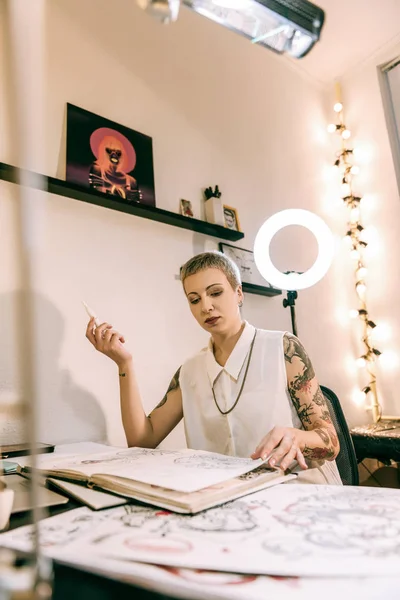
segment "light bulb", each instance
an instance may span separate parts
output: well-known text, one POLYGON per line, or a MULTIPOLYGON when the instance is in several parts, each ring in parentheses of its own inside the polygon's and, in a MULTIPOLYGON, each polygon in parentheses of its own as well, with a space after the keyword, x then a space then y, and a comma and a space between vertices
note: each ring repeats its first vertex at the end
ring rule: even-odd
POLYGON ((358 318, 359 314, 358 310, 356 309, 351 309, 349 312, 349 317, 353 319, 358 318))
POLYGON ((343 198, 344 197, 349 196, 351 193, 351 188, 349 183, 345 182, 346 183, 342 183, 341 190, 343 198))
POLYGON ((350 171, 352 175, 356 175, 360 173, 359 172, 360 170, 358 165, 353 165, 350 170, 350 171))
POLYGON ((358 207, 355 207, 351 209, 350 214, 350 219, 351 223, 355 223, 359 221, 360 217, 360 211, 358 207))
POLYGON ((366 366, 366 362, 365 358, 361 357, 360 357, 356 359, 356 365, 360 368, 362 368, 366 366))
POLYGON ((340 113, 342 111, 343 107, 342 103, 338 102, 334 105, 333 109, 336 113, 340 113))
POLYGON ((391 337, 391 329, 388 323, 380 323, 371 331, 370 335, 371 339, 372 339, 377 342, 382 342, 388 341, 391 337))
POLYGON ((351 134, 350 130, 346 129, 345 128, 342 132, 342 138, 345 139, 349 139, 351 135, 351 134))
POLYGON ((335 124, 332 123, 327 126, 327 130, 329 133, 333 133, 335 132, 337 128, 335 124))
POLYGON ((362 282, 361 282, 356 285, 356 291, 360 298, 364 298, 366 291, 366 285, 362 282))
POLYGON ((366 394, 362 390, 356 389, 355 389, 352 394, 352 398, 353 402, 357 405, 361 405, 364 403, 365 403, 366 398, 366 394))
POLYGON ((356 271, 357 280, 358 279, 362 279, 366 276, 368 271, 366 267, 362 266, 356 271))
POLYGON ((343 236, 343 240, 351 247, 352 247, 353 241, 350 235, 349 234, 345 234, 347 235, 343 236))

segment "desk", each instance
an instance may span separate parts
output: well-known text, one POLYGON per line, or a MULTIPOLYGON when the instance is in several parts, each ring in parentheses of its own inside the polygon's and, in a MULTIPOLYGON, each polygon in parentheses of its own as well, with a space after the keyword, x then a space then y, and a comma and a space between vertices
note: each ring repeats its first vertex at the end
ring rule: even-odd
POLYGON ((400 423, 392 422, 388 422, 384 424, 377 424, 353 428, 350 433, 352 438, 356 453, 358 462, 360 462, 366 458, 371 458, 376 459, 385 464, 390 464, 391 460, 396 462, 400 462, 400 423))
MULTIPOLYGON (((44 523, 41 537, 48 551, 53 547, 55 558, 54 600, 105 600, 134 595, 137 600, 170 600, 177 598, 189 600, 264 600, 269 597, 284 600, 309 600, 323 595, 325 600, 349 600, 358 597, 368 600, 398 600, 400 594, 400 550, 400 518, 398 508, 400 496, 397 490, 370 491, 356 487, 318 486, 299 486, 279 486, 245 498, 216 510, 216 514, 207 518, 208 511, 195 519, 153 509, 145 509, 152 514, 143 513, 143 507, 129 505, 109 510, 108 514, 89 511, 85 508, 66 512, 66 505, 51 511, 65 512, 63 527, 54 529, 52 522, 44 523), (119 559, 110 559, 110 552, 98 553, 98 544, 107 543, 107 532, 113 536, 130 531, 141 533, 146 543, 149 539, 163 542, 191 540, 193 550, 200 541, 202 545, 191 555, 190 565, 179 560, 184 554, 174 554, 172 562, 163 567, 138 562, 131 554, 119 559), (69 544, 73 544, 79 526, 89 545, 73 546, 69 555, 64 552, 69 544), (230 567, 227 572, 202 570, 215 568, 215 555, 230 567), (259 541, 259 535, 263 536, 261 554, 250 540, 259 541), (252 575, 249 566, 257 573, 276 573, 280 576, 252 575), (244 560, 247 566, 242 575, 234 574, 235 569, 239 572, 244 560), (372 558, 370 566, 363 566, 363 561, 372 558), (204 527, 202 520, 208 518, 210 527, 204 527), (309 577, 304 577, 304 567, 309 568, 309 577), (253 530, 261 526, 258 534, 253 538, 253 530), (370 554, 370 548, 376 545, 376 553, 370 554), (274 559, 281 565, 273 570, 274 559), (293 547, 297 553, 294 562, 292 552, 293 547), (297 573, 297 577, 281 576, 297 573), (355 568, 361 562, 361 572, 355 568), (320 564, 316 570, 315 559, 320 564), (326 576, 321 578, 325 567, 326 576), (381 576, 370 577, 380 572, 381 576)), ((14 539, 14 547, 28 550, 29 532, 3 534, 14 539)), ((152 550, 145 544, 144 552, 152 550)))

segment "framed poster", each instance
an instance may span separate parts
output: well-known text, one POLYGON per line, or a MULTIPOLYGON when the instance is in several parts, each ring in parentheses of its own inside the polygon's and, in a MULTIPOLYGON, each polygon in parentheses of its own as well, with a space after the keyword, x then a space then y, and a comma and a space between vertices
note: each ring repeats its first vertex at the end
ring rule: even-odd
POLYGON ((124 200, 130 202, 138 202, 155 206, 155 195, 152 138, 148 136, 68 103, 67 108, 67 127, 66 180, 111 196, 118 200, 124 200))
POLYGON ((251 251, 220 242, 219 245, 220 250, 235 262, 239 268, 243 284, 248 284, 270 289, 275 289, 262 277, 257 268, 254 259, 254 253, 251 251))

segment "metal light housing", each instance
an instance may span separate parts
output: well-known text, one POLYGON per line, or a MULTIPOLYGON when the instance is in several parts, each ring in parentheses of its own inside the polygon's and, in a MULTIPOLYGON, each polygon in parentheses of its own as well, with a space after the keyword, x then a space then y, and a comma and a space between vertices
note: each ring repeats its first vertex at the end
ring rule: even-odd
MULTIPOLYGON (((196 12, 250 39, 252 43, 264 46, 280 54, 285 53, 295 58, 300 58, 309 53, 312 48, 319 39, 324 22, 325 14, 323 10, 307 0, 182 0, 183 5, 196 12)), ((180 0, 137 0, 140 6, 155 17, 165 23, 177 20, 180 0)))

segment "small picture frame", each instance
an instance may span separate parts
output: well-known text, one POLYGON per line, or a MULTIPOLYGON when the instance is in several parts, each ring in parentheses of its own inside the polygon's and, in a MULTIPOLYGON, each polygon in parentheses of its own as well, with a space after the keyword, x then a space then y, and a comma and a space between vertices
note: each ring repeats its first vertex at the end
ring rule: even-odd
POLYGON ((180 202, 180 211, 182 215, 193 218, 194 216, 192 205, 191 201, 183 199, 181 199, 180 202))
POLYGON ((227 205, 223 205, 224 222, 224 226, 229 229, 237 231, 241 231, 239 219, 237 211, 235 208, 227 205))

